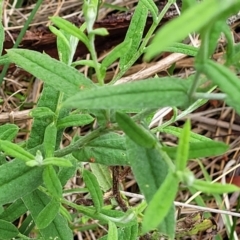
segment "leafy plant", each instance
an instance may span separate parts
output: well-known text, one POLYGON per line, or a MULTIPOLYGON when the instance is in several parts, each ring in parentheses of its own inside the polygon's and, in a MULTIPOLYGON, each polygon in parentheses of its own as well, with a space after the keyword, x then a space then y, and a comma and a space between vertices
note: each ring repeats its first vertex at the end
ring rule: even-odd
MULTIPOLYGON (((57 37, 59 61, 44 54, 24 49, 9 49, 6 55, 1 58, 1 64, 10 62, 14 63, 44 82, 44 87, 36 108, 30 113, 34 119, 29 139, 23 144, 12 143, 19 129, 15 124, 0 125, 0 147, 2 159, 0 169, 0 203, 1 207, 0 222, 0 235, 4 240, 16 237, 26 239, 34 227, 38 239, 73 239, 74 217, 67 209, 71 208, 83 216, 81 220, 84 224, 84 218, 98 220, 99 224, 108 225, 109 233, 101 239, 135 239, 145 234, 157 234, 166 236, 170 239, 175 239, 176 225, 173 203, 180 186, 210 194, 219 194, 239 191, 238 187, 228 184, 224 185, 196 179, 187 166, 188 159, 222 154, 228 149, 227 145, 198 135, 191 132, 190 120, 187 120, 183 129, 173 128, 166 126, 150 129, 146 127, 148 119, 161 107, 169 106, 181 108, 186 114, 203 104, 205 99, 222 98, 239 113, 238 95, 240 91, 240 87, 238 79, 228 66, 221 65, 210 59, 216 46, 221 31, 227 35, 229 30, 226 24, 219 30, 219 21, 224 24, 227 17, 234 13, 240 6, 239 0, 220 1, 214 0, 193 4, 180 16, 158 30, 151 43, 149 41, 166 11, 175 1, 170 0, 160 14, 154 1, 144 0, 139 1, 124 41, 105 57, 102 62, 98 62, 94 42, 96 35, 107 35, 106 29, 94 29, 93 26, 97 16, 99 4, 97 0, 85 1, 83 11, 86 22, 80 29, 60 17, 50 17, 54 26, 49 27, 57 37), (166 49, 172 47, 180 52, 190 51, 195 57, 196 74, 184 80, 174 77, 157 77, 120 85, 113 85, 144 52, 144 58, 149 60, 166 49), (145 198, 144 202, 134 207, 127 207, 127 211, 115 210, 115 203, 111 201, 111 206, 107 206, 103 200, 103 193, 109 190, 111 183, 109 170, 106 166, 130 166, 141 191, 145 198), (79 205, 64 198, 64 186, 69 179, 75 175, 79 169, 87 189, 84 189, 92 200, 92 206, 79 205), (75 136, 70 145, 61 149, 60 145, 65 128, 92 124, 94 120, 99 125, 84 136, 75 136), (177 43, 193 31, 201 33, 202 44, 199 50, 177 43), (168 132, 179 137, 178 147, 167 147, 160 142, 155 132, 168 132), (74 62, 74 54, 79 40, 83 42, 89 51, 91 59, 74 62), (72 67, 78 64, 82 64, 93 68, 98 80, 96 84, 72 67), (108 67, 115 61, 119 61, 120 73, 108 84, 103 83, 108 67), (225 94, 211 93, 212 87, 203 92, 200 85, 205 82, 205 78, 210 78, 225 94), (152 13, 153 23, 147 34, 143 36, 144 29, 148 12, 152 13), (15 227, 13 221, 24 215, 24 220, 19 228, 15 227), (92 171, 87 170, 81 162, 88 162, 92 171), (5 161, 6 156, 13 157, 12 161, 5 161), (201 20, 194 16, 201 14, 201 20), (210 151, 205 151, 206 146, 210 147, 210 151), (137 110, 132 115, 132 109, 137 110)), ((236 58, 235 49, 229 38, 226 64, 236 58)), ((179 116, 174 116, 170 122, 176 121, 179 116)), ((1 28, 1 39, 3 39, 3 29, 1 28)), ((125 199, 120 200, 127 206, 125 199)), ((76 192, 84 191, 77 188, 76 192)))

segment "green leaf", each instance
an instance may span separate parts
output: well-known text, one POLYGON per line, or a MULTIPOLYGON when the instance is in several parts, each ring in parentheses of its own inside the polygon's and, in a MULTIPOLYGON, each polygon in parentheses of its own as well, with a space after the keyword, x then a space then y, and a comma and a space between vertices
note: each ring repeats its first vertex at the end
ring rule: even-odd
POLYGON ((113 222, 109 221, 108 224, 108 235, 107 240, 118 240, 118 231, 116 226, 113 222))
POLYGON ((222 92, 226 93, 227 95, 226 101, 228 105, 232 106, 239 114, 240 112, 239 98, 238 95, 240 91, 240 83, 238 78, 231 70, 224 66, 214 62, 215 61, 209 60, 205 60, 207 61, 203 64, 205 65, 196 65, 197 69, 199 68, 202 73, 206 74, 207 77, 211 79, 214 83, 218 85, 222 92))
POLYGON ((9 49, 8 54, 10 60, 36 77, 47 83, 57 90, 64 93, 69 96, 71 96, 75 93, 80 92, 80 88, 90 88, 94 86, 90 79, 86 78, 83 74, 80 73, 75 69, 59 61, 41 53, 29 50, 24 49, 9 49))
POLYGON ((128 52, 125 53, 120 59, 119 65, 120 69, 123 69, 125 65, 129 62, 132 57, 137 51, 142 40, 143 32, 146 24, 146 20, 148 15, 148 10, 145 4, 144 5, 144 1, 140 0, 137 5, 132 18, 124 41, 128 42, 132 41, 131 47, 128 52))
POLYGON ((35 108, 34 108, 31 110, 29 115, 34 118, 52 117, 56 116, 55 115, 55 114, 52 110, 47 107, 37 107, 35 108))
POLYGON ((106 165, 129 165, 129 163, 126 156, 125 137, 115 133, 109 133, 101 136, 93 140, 86 144, 80 149, 76 151, 73 152, 73 156, 78 160, 83 162, 87 162, 98 163, 106 165))
MULTIPOLYGON (((35 152, 39 149, 41 144, 43 143, 45 130, 48 125, 53 121, 53 117, 49 117, 45 116, 47 117, 38 118, 38 117, 34 118, 33 125, 30 134, 30 136, 27 142, 27 148, 29 149, 36 148, 35 152)), ((61 93, 52 87, 45 83, 39 100, 38 101, 37 107, 39 108, 45 107, 49 109, 54 113, 57 111, 58 104, 59 102, 59 98, 61 98, 61 93), (51 99, 51 101, 48 100, 51 99)), ((58 143, 60 140, 59 138, 58 143)))
POLYGON ((89 42, 87 36, 77 27, 68 21, 62 18, 58 17, 51 17, 50 20, 58 27, 68 33, 76 37, 85 44, 85 45, 89 50, 89 42))
POLYGON ((190 186, 192 187, 199 191, 210 194, 221 194, 226 193, 239 192, 240 190, 240 188, 236 186, 231 184, 213 183, 196 179, 195 179, 192 185, 190 186))
POLYGON ((165 217, 168 213, 172 205, 178 190, 178 181, 172 172, 170 172, 167 176, 165 180, 150 202, 145 212, 144 219, 143 217, 142 231, 143 233, 147 233, 148 231, 152 230, 158 226, 164 219, 165 217), (155 213, 157 212, 158 214, 155 213))
POLYGON ((138 184, 141 191, 144 195, 147 201, 149 203, 153 196, 163 182, 166 176, 168 171, 168 167, 166 163, 162 157, 156 149, 148 149, 140 146, 128 138, 127 138, 126 142, 127 148, 127 153, 134 176, 138 184))
MULTIPOLYGON (((181 128, 172 126, 169 126, 162 128, 160 131, 164 133, 168 133, 173 135, 177 137, 180 137, 181 133, 182 135, 183 129, 181 128)), ((212 141, 211 139, 202 135, 192 132, 190 132, 190 137, 189 141, 190 143, 195 142, 199 142, 212 141)))
POLYGON ((6 54, 2 56, 0 56, 0 65, 9 64, 10 62, 10 60, 7 54, 6 54))
MULTIPOLYGON (((206 142, 194 142, 189 144, 189 153, 188 158, 191 159, 199 158, 204 157, 217 156, 223 154, 227 151, 229 147, 225 144, 221 142, 213 141, 208 141, 206 142)), ((176 157, 177 147, 168 147, 164 146, 162 149, 167 152, 167 153, 171 159, 176 159, 176 157)))
POLYGON ((45 157, 52 157, 56 146, 57 128, 54 122, 52 122, 47 126, 45 130, 44 137, 43 145, 45 153, 45 157))
POLYGON ((11 239, 15 237, 19 234, 19 232, 16 226, 15 226, 11 223, 4 220, 1 220, 0 218, 0 233, 1 239, 11 239))
MULTIPOLYGON (((4 28, 2 24, 2 20, 0 23, 0 55, 2 55, 3 48, 5 35, 4 28)), ((1 14, 1 18, 2 17, 2 8, 1 11, 0 10, 1 14)), ((2 5, 2 0, 0 4, 2 5)), ((2 7, 3 6, 0 6, 1 9, 2 7)))
POLYGON ((68 65, 71 65, 76 49, 78 45, 79 40, 77 38, 62 30, 59 30, 52 26, 49 26, 50 30, 57 36, 57 48, 60 61, 63 62, 68 65))
MULTIPOLYGON (((58 213, 54 219, 47 227, 43 229, 39 229, 39 231, 43 239, 73 239, 73 235, 72 231, 69 227, 66 219, 58 213)), ((30 194, 28 195, 23 198, 23 200, 26 206, 30 212, 35 223, 39 214, 47 205, 50 201, 49 197, 43 193, 38 190, 37 190, 30 194)))
POLYGON ((46 187, 51 195, 57 199, 61 198, 62 196, 62 186, 58 177, 53 167, 53 166, 48 165, 50 166, 46 166, 43 172, 43 180, 46 187))
POLYGON ((36 224, 39 229, 41 229, 45 228, 50 225, 50 223, 54 220, 56 216, 59 211, 60 205, 60 203, 54 199, 52 199, 42 210, 39 214, 37 218, 36 219, 36 224))
POLYGON ((92 165, 90 162, 90 167, 94 175, 96 176, 98 183, 103 191, 105 192, 109 190, 112 186, 112 179, 110 174, 109 167, 105 166, 105 165, 93 163, 92 165))
POLYGON ((95 62, 92 60, 88 60, 82 59, 84 60, 79 60, 72 63, 71 66, 75 66, 82 65, 94 68, 95 66, 95 62))
POLYGON ((10 155, 12 157, 18 158, 26 162, 35 158, 32 154, 25 150, 21 147, 20 146, 9 141, 4 140, 0 140, 0 149, 6 153, 4 154, 10 155))
POLYGON ((129 41, 126 41, 126 40, 115 47, 114 48, 104 59, 102 62, 101 67, 102 70, 106 70, 110 65, 128 51, 132 43, 132 42, 131 38, 129 41))
POLYGON ((106 28, 98 28, 93 30, 92 29, 91 34, 99 35, 100 36, 107 36, 109 33, 106 28))
POLYGON ((154 2, 153 0, 142 0, 141 2, 144 4, 151 13, 153 18, 154 23, 157 23, 158 13, 158 8, 154 2))
MULTIPOLYGON (((138 224, 133 225, 128 227, 125 227, 117 229, 118 237, 119 240, 133 240, 138 239, 138 224)), ((108 234, 104 236, 99 239, 100 240, 107 240, 109 235, 108 234)))
POLYGON ((21 217, 21 216, 27 212, 27 209, 22 200, 23 199, 18 199, 11 204, 12 205, 7 206, 4 210, 0 215, 0 219, 10 222, 12 222, 16 220, 21 217))
POLYGON ((7 163, 0 166, 0 205, 2 205, 13 201, 25 195, 30 193, 38 187, 42 182, 42 174, 43 168, 30 168, 26 166, 24 162, 20 160, 12 160, 14 161, 7 162, 7 163))
POLYGON ((91 115, 87 114, 81 114, 79 115, 70 115, 65 117, 61 119, 57 122, 57 127, 60 128, 64 128, 72 126, 83 126, 89 124, 94 121, 94 119, 91 115))
POLYGON ((13 124, 5 124, 0 126, 0 138, 1 140, 5 140, 12 141, 16 136, 19 130, 19 127, 17 125, 13 124))
POLYGON ((94 109, 98 108, 103 109, 126 109, 126 105, 128 109, 135 108, 155 108, 167 106, 186 106, 189 102, 188 94, 187 93, 189 86, 189 82, 185 80, 184 81, 174 78, 167 78, 161 79, 150 79, 142 81, 112 86, 106 86, 96 89, 89 90, 83 91, 66 100, 63 104, 64 107, 73 108, 81 108, 94 109))
POLYGON ((126 135, 139 145, 146 148, 154 148, 157 142, 156 138, 152 135, 150 131, 146 129, 142 126, 141 125, 137 125, 127 114, 119 112, 116 112, 116 120, 121 129, 126 133, 126 135))
POLYGON ((133 225, 128 227, 123 228, 119 235, 119 239, 124 240, 131 240, 135 239, 133 240, 137 239, 138 235, 138 224, 133 225))
POLYGON ((196 56, 199 50, 199 48, 191 46, 186 44, 180 43, 174 43, 170 46, 165 48, 165 51, 168 52, 173 52, 185 54, 189 56, 196 56))
POLYGON ((154 38, 145 55, 145 59, 149 60, 161 52, 165 50, 165 48, 170 46, 174 43, 182 40, 191 32, 200 30, 204 26, 208 24, 220 15, 226 11, 228 11, 228 14, 231 14, 231 12, 236 12, 236 9, 239 9, 240 4, 238 0, 232 0, 228 1, 222 0, 214 0, 210 1, 204 1, 191 7, 185 11, 177 18, 171 21, 160 29, 156 34, 154 38), (194 16, 201 16, 201 21, 197 18, 194 16))
POLYGON ((62 167, 60 166, 58 173, 58 177, 60 181, 62 186, 65 186, 68 180, 74 176, 75 176, 76 172, 78 168, 77 160, 71 155, 68 155, 64 157, 64 161, 70 161, 72 165, 71 167, 62 167))
MULTIPOLYGON (((148 203, 151 201, 154 195, 162 184, 167 175, 168 167, 166 163, 163 158, 156 149, 149 149, 142 147, 138 145, 128 138, 127 139, 127 153, 131 166, 134 176, 142 193, 143 193, 148 203)), ((174 232, 174 211, 172 207, 168 214, 164 219, 161 224, 159 228, 161 232, 166 235, 171 236, 174 232)))
POLYGON ((53 165, 61 167, 71 167, 72 165, 71 161, 65 158, 49 157, 50 158, 45 158, 42 165, 53 165))
POLYGON ((177 149, 176 160, 176 171, 184 171, 186 167, 187 163, 187 161, 190 159, 188 158, 189 152, 189 147, 190 131, 191 127, 190 122, 191 121, 187 120, 183 128, 183 130, 180 137, 177 149))
POLYGON ((85 182, 86 186, 88 189, 92 198, 93 202, 97 212, 100 212, 103 206, 103 195, 98 183, 97 179, 96 178, 91 172, 84 169, 82 174, 84 182, 85 182))
POLYGON ((124 213, 125 212, 115 210, 107 209, 102 208, 101 212, 99 213, 97 213, 95 207, 86 207, 82 205, 79 205, 67 202, 68 205, 74 208, 79 212, 88 216, 96 220, 100 220, 102 223, 106 223, 106 224, 110 221, 114 222, 117 226, 122 227, 126 227, 131 226, 137 223, 137 220, 135 214, 131 211, 124 213))

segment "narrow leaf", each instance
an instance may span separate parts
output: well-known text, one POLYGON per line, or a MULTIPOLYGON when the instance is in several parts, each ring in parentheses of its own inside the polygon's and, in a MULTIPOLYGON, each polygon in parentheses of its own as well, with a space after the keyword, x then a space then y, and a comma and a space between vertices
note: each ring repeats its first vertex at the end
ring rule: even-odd
POLYGON ((125 41, 118 45, 106 56, 102 62, 101 67, 101 68, 105 70, 115 61, 128 51, 132 43, 132 41, 131 39, 128 41, 125 40, 125 41))
POLYGON ((26 162, 35 158, 32 154, 25 150, 21 147, 20 146, 9 141, 4 140, 0 140, 0 149, 6 153, 4 154, 10 155, 12 157, 18 158, 26 162))
MULTIPOLYGON (((189 153, 188 158, 191 159, 199 158, 204 157, 217 156, 223 154, 227 151, 229 147, 225 144, 221 142, 212 141, 209 141, 205 142, 198 142, 190 143, 189 148, 189 153)), ((167 152, 167 153, 171 159, 176 159, 176 157, 177 147, 165 147, 165 145, 162 149, 167 152)))
POLYGON ((56 146, 57 130, 57 128, 54 122, 52 122, 47 126, 45 130, 44 137, 43 145, 45 153, 45 157, 52 157, 56 146))
POLYGON ((54 199, 52 199, 39 214, 37 218, 36 219, 36 224, 39 229, 41 229, 45 228, 50 225, 50 224, 54 219, 59 211, 60 205, 61 204, 54 199))
POLYGON ((162 157, 156 149, 148 149, 140 146, 128 138, 127 139, 126 143, 127 147, 127 153, 132 170, 135 178, 138 184, 141 191, 144 195, 147 201, 149 203, 153 196, 163 182, 166 176, 168 171, 168 167, 166 163, 162 157))
MULTIPOLYGON (((164 181, 167 175, 168 167, 166 163, 163 158, 156 149, 148 149, 140 146, 128 138, 127 139, 126 143, 127 147, 127 153, 131 166, 134 176, 142 193, 143 193, 148 203, 151 201, 154 195, 157 191, 164 181)), ((174 208, 172 207, 167 215, 164 219, 159 227, 160 232, 166 235, 171 237, 173 235, 175 228, 174 212, 174 208)))
POLYGON ((117 228, 115 224, 113 222, 109 221, 108 224, 108 235, 107 240, 118 240, 118 233, 117 228))
POLYGON ((185 80, 184 81, 174 78, 167 78, 161 79, 152 79, 113 86, 106 86, 96 89, 83 91, 66 100, 63 104, 64 107, 72 108, 105 109, 125 109, 126 107, 131 108, 155 108, 167 106, 185 106, 188 104, 189 100, 187 92, 189 87, 189 82, 185 80))
POLYGON ((19 232, 16 226, 15 226, 11 223, 4 220, 1 220, 0 218, 0 233, 1 239, 11 239, 15 237, 19 234, 19 232))
POLYGON ((27 212, 27 209, 23 202, 21 198, 19 198, 10 205, 4 209, 4 210, 0 215, 0 219, 10 222, 12 222, 16 220, 21 217, 21 216, 27 212))
POLYGON ((183 12, 184 13, 164 26, 158 31, 147 51, 145 55, 145 59, 149 60, 161 52, 167 47, 172 45, 174 43, 182 40, 191 32, 200 30, 204 26, 209 23, 215 18, 224 12, 230 9, 234 12, 239 8, 240 4, 238 0, 225 1, 223 0, 214 0, 210 1, 202 1, 201 3, 197 4, 183 12), (201 22, 194 16, 201 16, 201 22))
POLYGON ((70 115, 63 118, 58 121, 57 126, 59 128, 64 128, 72 126, 83 126, 89 124, 94 121, 94 118, 88 114, 81 114, 79 115, 70 115))
POLYGON ((61 197, 62 197, 62 186, 58 177, 53 167, 53 166, 48 165, 50 166, 46 166, 43 172, 43 180, 46 187, 51 195, 58 199, 61 197))
POLYGON ((50 158, 45 158, 42 165, 53 165, 61 167, 71 167, 72 165, 71 161, 65 158, 49 157, 50 158))
POLYGON ((240 84, 239 79, 230 69, 211 60, 207 60, 205 64, 203 65, 196 65, 197 69, 199 66, 199 70, 204 73, 208 77, 216 84, 218 85, 222 92, 226 93, 227 95, 226 102, 231 106, 240 114, 240 110, 239 99, 238 95, 240 91, 240 84))
POLYGON ((69 96, 71 96, 75 93, 79 92, 81 88, 86 88, 93 87, 91 80, 87 78, 82 74, 75 69, 59 61, 41 53, 29 50, 23 49, 12 49, 8 51, 8 55, 10 60, 36 77, 47 83, 57 90, 65 93, 69 96))
MULTIPOLYGON (((5 33, 4 28, 2 24, 2 21, 0 21, 0 55, 2 55, 3 47, 4 43, 5 33)), ((2 7, 3 3, 1 0, 0 6, 1 4, 0 8, 3 8, 2 7)), ((1 12, 1 18, 2 16, 2 9, 1 9, 0 14, 1 12)))
POLYGON ((154 23, 157 23, 158 13, 158 8, 153 0, 142 0, 142 2, 147 8, 151 13, 153 18, 154 23))
POLYGON ((190 127, 190 122, 191 121, 187 120, 183 128, 183 130, 180 137, 177 149, 176 162, 176 171, 184 171, 186 167, 187 163, 187 162, 189 159, 188 154, 189 156, 189 147, 190 131, 191 125, 190 127))
MULTIPOLYGON (((43 239, 73 239, 73 233, 69 226, 67 221, 63 216, 58 213, 54 219, 47 227, 43 229, 39 229, 39 231, 43 239)), ((23 198, 23 200, 26 206, 31 214, 34 221, 35 223, 39 214, 47 205, 50 201, 49 197, 43 193, 38 190, 37 190, 30 194, 28 195, 23 198)))
MULTIPOLYGON (((168 126, 161 129, 161 132, 168 133, 178 137, 182 134, 183 130, 182 128, 172 126, 168 126)), ((212 141, 211 139, 202 135, 192 132, 190 132, 190 137, 189 142, 199 142, 212 141)))
POLYGON ((139 145, 143 147, 150 148, 154 148, 157 142, 156 138, 149 132, 151 131, 144 128, 142 127, 144 126, 138 125, 126 114, 120 112, 116 112, 116 120, 121 129, 126 133, 126 135, 139 145))
POLYGON ((34 118, 52 117, 56 116, 55 115, 55 114, 52 110, 47 107, 37 107, 35 108, 34 108, 31 110, 29 115, 34 118))
POLYGON ((97 163, 106 165, 110 166, 115 165, 130 165, 126 156, 125 137, 115 133, 109 133, 101 136, 88 143, 78 150, 73 152, 73 156, 78 160, 84 162, 97 163))
POLYGON ((195 180, 191 187, 195 188, 197 190, 205 193, 214 194, 221 194, 226 193, 239 192, 240 190, 240 188, 234 185, 230 184, 213 183, 200 180, 195 179, 195 180))
POLYGON ((196 47, 191 46, 186 44, 180 43, 173 43, 171 46, 167 47, 166 47, 165 51, 168 52, 172 52, 185 54, 189 56, 196 56, 198 52, 199 49, 196 47))
POLYGON ((39 167, 37 168, 30 168, 26 166, 24 162, 20 160, 12 160, 14 161, 7 162, 7 163, 0 166, 0 205, 2 205, 13 201, 25 195, 30 193, 38 187, 42 182, 42 173, 43 169, 39 167))
POLYGON ((164 219, 165 217, 168 213, 172 205, 178 190, 178 181, 174 175, 173 173, 169 173, 166 178, 165 180, 150 202, 145 212, 142 229, 143 233, 147 233, 148 231, 152 230, 158 226, 164 219))
POLYGON ((132 43, 131 46, 130 51, 126 52, 120 59, 120 61, 119 65, 120 69, 123 69, 124 67, 136 52, 142 40, 142 37, 144 29, 146 24, 146 20, 148 15, 148 10, 145 4, 144 5, 144 1, 140 0, 136 8, 130 24, 124 41, 129 42, 131 39, 132 43))
POLYGON ((90 167, 94 175, 96 176, 98 183, 103 191, 106 192, 112 187, 112 179, 110 173, 109 167, 105 166, 105 165, 93 163, 94 164, 90 164, 90 167))
POLYGON ((76 37, 85 44, 85 47, 86 45, 88 49, 89 48, 89 44, 87 36, 77 27, 68 21, 62 18, 58 17, 51 17, 50 19, 56 26, 70 34, 76 37))
POLYGON ((103 195, 96 178, 92 173, 86 170, 83 170, 83 178, 86 185, 89 191, 95 206, 97 212, 101 212, 100 211, 103 206, 103 195))
POLYGON ((19 130, 19 127, 17 125, 13 124, 5 124, 0 126, 0 138, 1 140, 5 140, 12 141, 16 136, 19 130))

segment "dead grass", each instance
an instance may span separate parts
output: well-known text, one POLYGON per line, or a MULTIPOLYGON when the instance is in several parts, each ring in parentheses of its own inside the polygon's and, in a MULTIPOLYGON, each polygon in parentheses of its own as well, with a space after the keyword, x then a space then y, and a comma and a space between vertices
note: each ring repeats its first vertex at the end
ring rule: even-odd
MULTIPOLYGON (((222 101, 210 101, 190 115, 194 132, 208 137, 212 139, 224 142, 230 145, 229 151, 223 156, 201 159, 202 166, 210 175, 213 179, 220 178, 223 182, 224 177, 221 177, 225 171, 231 169, 239 163, 240 129, 240 117, 236 114, 232 108, 228 107, 222 101)), ((21 130, 18 136, 17 142, 28 139, 28 132, 31 127, 31 120, 28 114, 30 110, 34 107, 41 92, 42 87, 42 83, 33 77, 17 68, 13 71, 9 71, 0 90, 1 101, 0 108, 0 124, 7 123, 14 123, 18 124, 21 130)), ((119 80, 117 83, 123 83, 153 76, 156 74, 166 75, 166 69, 173 64, 177 64, 175 74, 183 77, 189 75, 194 71, 193 64, 193 59, 181 54, 171 54, 152 63, 137 63, 129 70, 128 75, 119 80)), ((81 5, 81 1, 77 0, 62 1, 46 0, 38 12, 31 25, 30 29, 49 24, 48 16, 59 15, 68 18, 74 16, 82 16, 81 5)), ((18 1, 5 1, 3 23, 7 34, 11 35, 11 30, 21 28, 29 15, 33 8, 34 1, 26 1, 29 3, 22 8, 16 9, 14 4, 18 1)), ((214 199, 209 197, 204 197, 207 207, 220 209, 224 206, 231 211, 235 210, 238 195, 234 194, 231 196, 226 196, 221 206, 217 205, 214 199)), ((82 232, 75 230, 76 239, 97 239, 106 233, 106 229, 102 226, 98 226, 97 223, 93 223, 93 230, 87 230, 82 232)), ((122 190, 131 193, 140 193, 131 173, 127 172, 121 182, 122 190)), ((189 161, 189 167, 199 179, 204 178, 203 173, 197 161, 189 161)), ((191 198, 192 194, 184 189, 178 193, 177 201, 185 203, 191 198)), ((80 187, 84 186, 80 176, 76 176, 67 184, 66 188, 80 187)), ((136 1, 115 0, 109 2, 132 9, 136 1)), ((225 237, 225 229, 220 214, 213 214, 219 228, 218 231, 225 237)), ((161 138, 170 145, 176 144, 176 139, 164 134, 161 138)), ((236 184, 240 184, 237 180, 240 172, 238 167, 231 172, 228 176, 236 180, 236 184)), ((224 49, 224 39, 215 55, 216 60, 219 61, 224 49)), ((213 239, 212 234, 200 234, 191 239, 213 239)), ((102 8, 99 14, 100 20, 113 10, 102 8)), ((76 131, 75 130, 70 133, 65 133, 65 144, 69 142, 76 131)), ((190 208, 181 208, 182 213, 187 214, 200 211, 190 208)), ((107 79, 111 79, 115 72, 117 66, 113 66, 112 71, 108 72, 107 79)), ((129 202, 133 205, 140 201, 135 197, 129 197, 129 202)), ((81 196, 72 195, 67 197, 73 201, 77 201, 81 196)), ((232 29, 237 40, 238 36, 235 31, 236 25, 232 29)), ((165 116, 160 115, 164 122, 170 115, 165 116)), ((175 125, 182 127, 183 121, 179 121, 175 125)), ((86 74, 89 69, 85 68, 80 70, 86 74)), ((239 234, 239 226, 236 230, 239 234)), ((194 199, 190 202, 194 204, 194 199)))

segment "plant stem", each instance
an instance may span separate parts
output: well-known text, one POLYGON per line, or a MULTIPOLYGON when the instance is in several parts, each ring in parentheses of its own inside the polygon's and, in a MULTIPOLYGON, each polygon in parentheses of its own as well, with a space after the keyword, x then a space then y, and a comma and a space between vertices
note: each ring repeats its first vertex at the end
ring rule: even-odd
POLYGON ((74 151, 79 150, 79 148, 80 148, 86 144, 90 141, 100 136, 101 134, 106 133, 109 131, 110 131, 110 129, 108 130, 105 128, 101 127, 97 129, 88 134, 83 137, 79 139, 74 143, 68 146, 63 149, 55 151, 54 154, 55 157, 62 157, 73 152, 74 151))
POLYGON ((95 34, 93 33, 89 33, 89 49, 91 56, 92 60, 93 60, 98 81, 101 86, 104 85, 104 82, 102 78, 100 73, 99 64, 97 59, 97 55, 96 53, 94 41, 95 41, 95 34))

